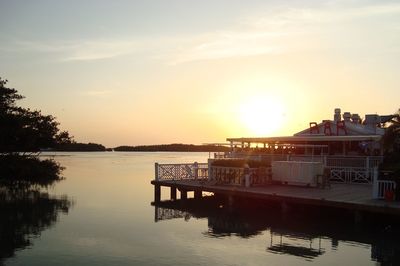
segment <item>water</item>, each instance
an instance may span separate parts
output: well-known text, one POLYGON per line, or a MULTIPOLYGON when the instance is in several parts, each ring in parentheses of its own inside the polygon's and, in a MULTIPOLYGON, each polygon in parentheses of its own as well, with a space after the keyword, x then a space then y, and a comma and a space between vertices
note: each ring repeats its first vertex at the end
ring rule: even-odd
MULTIPOLYGON (((57 153, 56 160, 66 167, 63 175, 67 178, 49 191, 50 196, 36 195, 40 200, 9 207, 1 212, 0 234, 2 238, 0 248, 0 264, 11 265, 266 265, 375 265, 379 262, 390 265, 398 265, 400 252, 399 235, 387 223, 356 222, 352 214, 333 211, 309 210, 297 206, 286 213, 278 207, 261 202, 247 203, 241 200, 233 206, 222 200, 209 198, 199 203, 192 200, 185 202, 165 202, 152 207, 153 189, 150 183, 154 176, 154 163, 205 162, 209 153, 110 153, 57 153), (11 217, 20 219, 10 221, 11 217)), ((162 190, 163 200, 169 195, 169 190, 162 190)))

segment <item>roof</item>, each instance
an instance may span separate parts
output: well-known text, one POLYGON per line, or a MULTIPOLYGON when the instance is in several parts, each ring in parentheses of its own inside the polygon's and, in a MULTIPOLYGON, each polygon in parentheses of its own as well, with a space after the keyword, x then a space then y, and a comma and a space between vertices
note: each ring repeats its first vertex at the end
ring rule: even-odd
POLYGON ((316 142, 320 142, 343 141, 379 141, 382 136, 380 135, 352 135, 336 136, 332 136, 312 134, 312 135, 291 136, 271 137, 252 137, 246 138, 248 137, 234 138, 227 138, 227 141, 241 143, 241 142, 262 143, 293 143, 316 142))
MULTIPOLYGON (((383 128, 379 128, 375 126, 370 126, 361 124, 357 124, 352 122, 346 121, 340 121, 345 123, 345 126, 346 130, 341 130, 337 131, 337 121, 325 120, 324 122, 317 124, 316 128, 312 131, 318 135, 316 132, 324 133, 325 131, 324 127, 325 123, 328 123, 330 127, 330 133, 336 135, 339 133, 339 136, 351 135, 355 136, 360 135, 384 135, 385 132, 383 128)), ((296 136, 310 135, 311 129, 307 128, 303 130, 294 134, 296 136)))

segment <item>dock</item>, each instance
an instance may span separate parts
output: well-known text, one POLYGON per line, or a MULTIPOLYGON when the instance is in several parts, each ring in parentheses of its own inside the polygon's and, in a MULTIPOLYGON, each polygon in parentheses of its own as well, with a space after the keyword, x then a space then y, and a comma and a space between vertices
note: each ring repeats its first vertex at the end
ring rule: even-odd
POLYGON ((245 198, 279 202, 283 204, 300 204, 305 205, 333 207, 355 211, 396 215, 400 216, 400 202, 372 199, 372 189, 371 185, 365 184, 331 184, 330 188, 323 188, 306 187, 286 185, 276 185, 272 184, 264 186, 252 187, 221 185, 205 180, 154 180, 150 182, 154 187, 154 198, 156 203, 161 200, 161 187, 166 187, 170 188, 170 196, 171 200, 177 200, 177 191, 179 191, 180 199, 186 200, 188 192, 194 192, 194 197, 198 198, 202 197, 203 192, 213 193, 215 195, 222 195, 233 198, 245 198))
MULTIPOLYGON (((295 185, 290 183, 274 180, 271 171, 260 171, 252 168, 246 169, 234 167, 221 167, 212 165, 208 163, 199 163, 195 162, 180 164, 161 164, 155 163, 155 179, 150 182, 154 187, 154 202, 161 202, 162 187, 169 188, 169 195, 164 195, 163 200, 167 196, 169 200, 187 200, 189 192, 193 193, 195 199, 199 199, 208 194, 226 197, 230 202, 235 201, 261 200, 277 203, 284 208, 290 205, 297 205, 343 209, 360 213, 383 214, 400 217, 400 201, 396 201, 392 198, 385 197, 385 193, 389 191, 393 194, 396 185, 394 181, 378 180, 378 173, 375 168, 371 183, 344 183, 332 182, 325 179, 323 183, 316 182, 317 175, 307 181, 306 185, 295 185)), ((354 177, 360 177, 359 173, 355 173, 354 177)))

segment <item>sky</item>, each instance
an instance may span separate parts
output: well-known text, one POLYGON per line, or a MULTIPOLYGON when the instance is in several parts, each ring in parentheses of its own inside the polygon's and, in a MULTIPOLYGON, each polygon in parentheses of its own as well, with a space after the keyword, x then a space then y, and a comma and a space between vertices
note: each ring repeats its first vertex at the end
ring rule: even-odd
POLYGON ((172 143, 195 143, 225 142, 227 137, 287 136, 308 127, 309 122, 333 118, 334 108, 360 114, 392 114, 400 107, 400 1, 308 1, 304 0, 290 1, 208 1, 171 0, 167 1, 76 1, 38 0, 34 1, 0 0, 0 77, 10 80, 8 85, 15 88, 26 97, 20 104, 55 116, 64 130, 68 130, 76 141, 101 143, 108 146, 172 143))

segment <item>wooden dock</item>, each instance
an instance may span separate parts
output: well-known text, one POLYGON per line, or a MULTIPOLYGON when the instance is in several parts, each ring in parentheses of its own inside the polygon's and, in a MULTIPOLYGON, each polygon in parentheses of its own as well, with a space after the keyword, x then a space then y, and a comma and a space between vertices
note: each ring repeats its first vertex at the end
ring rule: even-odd
POLYGON ((154 180, 150 182, 154 185, 155 201, 160 201, 161 197, 161 187, 170 187, 170 197, 172 200, 177 199, 177 191, 180 191, 180 199, 187 199, 187 192, 193 191, 195 198, 202 197, 202 192, 210 192, 216 195, 223 195, 234 198, 238 197, 271 201, 277 201, 283 203, 291 203, 307 205, 332 207, 346 209, 354 211, 364 211, 374 213, 381 213, 400 216, 400 202, 379 200, 372 199, 372 186, 367 184, 332 184, 330 188, 323 188, 305 187, 285 185, 268 185, 257 187, 251 187, 224 185, 218 185, 211 181, 201 180, 154 180))

